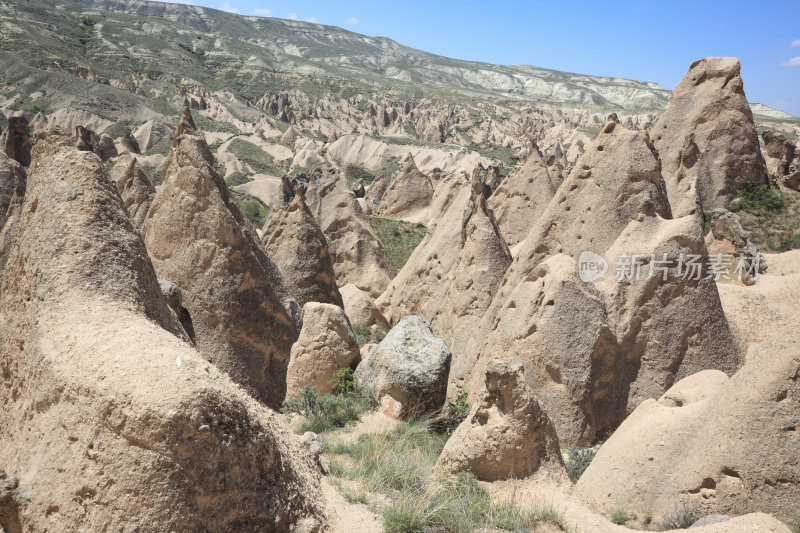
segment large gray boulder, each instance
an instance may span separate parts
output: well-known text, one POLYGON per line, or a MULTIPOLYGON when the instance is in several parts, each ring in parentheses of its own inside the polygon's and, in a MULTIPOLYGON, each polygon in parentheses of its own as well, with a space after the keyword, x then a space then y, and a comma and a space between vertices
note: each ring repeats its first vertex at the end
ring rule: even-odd
POLYGON ((409 315, 403 318, 359 365, 355 372, 356 387, 360 392, 369 393, 379 402, 384 413, 399 418, 407 418, 425 415, 441 408, 445 401, 451 358, 451 352, 443 340, 435 336, 429 322, 420 316, 409 315))

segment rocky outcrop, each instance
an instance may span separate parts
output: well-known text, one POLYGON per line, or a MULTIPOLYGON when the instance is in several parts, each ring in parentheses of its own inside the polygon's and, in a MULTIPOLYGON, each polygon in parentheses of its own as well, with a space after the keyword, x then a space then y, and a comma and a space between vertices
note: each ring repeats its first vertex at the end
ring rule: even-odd
POLYGON ((298 339, 292 347, 287 373, 287 381, 286 400, 296 398, 300 389, 307 386, 314 387, 321 397, 334 389, 330 382, 337 370, 345 368, 355 368, 360 360, 360 353, 350 322, 341 307, 325 303, 309 302, 303 306, 302 317, 303 325, 298 339))
POLYGON ((306 204, 303 191, 298 191, 286 206, 273 209, 262 230, 262 242, 267 253, 276 265, 301 306, 309 302, 328 303, 343 307, 342 297, 336 285, 336 278, 329 251, 328 242, 306 204))
POLYGON ((172 134, 172 129, 166 125, 152 120, 145 123, 132 133, 142 153, 146 153, 148 151, 164 139, 169 138, 172 134))
POLYGON ((139 165, 137 159, 129 153, 124 153, 116 162, 109 175, 116 185, 126 207, 136 228, 141 229, 156 193, 155 189, 147 176, 139 165))
POLYGON ((750 285, 756 282, 758 275, 767 271, 767 263, 756 247, 749 239, 749 233, 744 230, 737 215, 719 207, 712 212, 710 224, 710 231, 706 238, 706 245, 710 255, 719 257, 729 264, 725 270, 725 274, 720 276, 718 281, 735 280, 750 285))
POLYGON ((525 382, 523 366, 494 360, 487 364, 484 380, 484 387, 475 397, 468 416, 456 429, 447 441, 434 469, 436 475, 454 476, 460 472, 470 472, 479 480, 490 481, 537 476, 549 476, 557 480, 565 480, 565 473, 559 443, 554 426, 525 382))
POLYGON ((104 162, 113 157, 117 157, 118 153, 114 144, 113 139, 106 135, 100 136, 93 131, 82 126, 76 126, 74 131, 75 145, 78 150, 92 152, 98 155, 104 162))
POLYGON ((382 216, 402 218, 412 216, 418 211, 430 205, 434 190, 432 183, 429 177, 421 172, 417 167, 410 152, 404 159, 398 175, 393 179, 380 199, 380 205, 378 213, 382 216))
POLYGON ((8 118, 7 128, 0 137, 0 147, 8 157, 18 162, 24 167, 29 166, 31 161, 31 152, 30 133, 28 121, 25 117, 19 116, 8 118))
POLYGON ((22 166, 16 161, 10 158, 4 153, 0 152, 0 229, 1 231, 5 223, 7 213, 16 196, 20 201, 24 195, 25 187, 25 172, 22 166))
POLYGON ((195 329, 197 347, 206 358, 228 374, 257 398, 274 406, 278 406, 285 396, 286 371, 291 347, 298 335, 300 308, 277 268, 266 254, 255 231, 242 213, 221 176, 216 172, 214 159, 202 135, 193 129, 191 115, 186 109, 173 141, 174 148, 162 167, 164 182, 152 203, 142 229, 142 235, 159 277, 174 282, 182 289, 184 305, 189 312, 195 329))
POLYGON ((767 182, 767 173, 751 111, 744 92, 739 61, 735 58, 712 57, 693 62, 684 77, 672 93, 669 108, 654 124, 651 135, 660 157, 670 203, 676 217, 696 212, 696 205, 690 190, 695 187, 704 211, 727 206, 737 194, 738 189, 744 181, 751 180, 759 184, 767 182))
POLYGON ((376 325, 384 329, 388 329, 389 325, 387 320, 376 306, 373 298, 366 292, 351 284, 345 284, 340 290, 344 305, 344 309, 346 314, 354 326, 371 326, 376 325))
POLYGON ((767 171, 775 182, 780 182, 781 179, 789 174, 790 166, 795 157, 796 147, 779 133, 767 130, 762 133, 762 138, 764 142, 763 154, 765 159, 767 171))
POLYGON ((451 354, 444 341, 435 336, 429 322, 418 316, 408 316, 399 322, 367 357, 363 359, 356 369, 355 374, 356 387, 361 393, 371 393, 385 413, 398 418, 420 417, 435 412, 444 405, 451 354))
POLYGON ((119 138, 118 143, 117 149, 118 153, 122 153, 141 154, 140 148, 136 139, 130 132, 126 132, 119 138))
POLYGON ((521 246, 480 325, 474 328, 473 337, 481 340, 476 355, 458 355, 457 360, 477 360, 470 382, 459 382, 460 374, 454 371, 449 395, 465 390, 475 393, 482 386, 482 364, 493 358, 523 362, 526 379, 556 427, 562 444, 587 443, 610 432, 644 399, 659 395, 681 377, 710 367, 732 373, 741 364, 713 280, 683 276, 681 258, 696 257, 704 265, 708 256, 703 240, 701 223, 695 216, 671 220, 657 153, 645 133, 626 131, 612 115, 581 158, 521 246), (605 265, 604 276, 581 279, 578 272, 588 264, 605 265), (644 259, 659 259, 661 268, 650 275, 644 259))
POLYGON ((374 297, 378 296, 386 287, 396 274, 396 270, 383 246, 374 233, 344 175, 326 164, 310 173, 308 177, 308 190, 305 197, 310 210, 323 232, 328 242, 329 250, 336 277, 336 282, 340 286, 350 283, 374 297))
POLYGON ((519 169, 508 176, 503 180, 489 199, 488 204, 494 212, 498 225, 508 245, 512 247, 522 241, 543 212, 554 196, 557 188, 542 160, 539 150, 534 144, 525 162, 519 169))
POLYGON ((16 521, 21 531, 133 530, 192 530, 201 515, 204 527, 222 531, 240 529, 243 523, 257 530, 284 531, 304 519, 325 520, 314 462, 272 411, 257 403, 178 337, 182 330, 167 306, 145 248, 98 156, 75 150, 66 136, 47 131, 37 136, 24 204, 15 214, 0 244, 0 368, 0 428, 0 464, 18 480, 0 479, 0 522, 6 531, 12 531, 16 521), (9 494, 12 502, 10 522, 6 513, 9 494))
POLYGON ((378 177, 365 189, 364 199, 367 206, 372 212, 377 212, 379 209, 381 200, 388 186, 387 181, 382 177, 378 177))

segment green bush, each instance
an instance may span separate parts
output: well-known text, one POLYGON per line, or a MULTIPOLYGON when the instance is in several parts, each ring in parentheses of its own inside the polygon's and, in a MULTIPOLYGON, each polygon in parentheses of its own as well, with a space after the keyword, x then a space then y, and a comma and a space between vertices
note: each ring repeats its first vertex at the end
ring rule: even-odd
POLYGON ((327 394, 321 397, 316 393, 316 387, 307 387, 300 389, 298 398, 293 398, 283 402, 283 409, 284 413, 301 415, 306 419, 301 426, 300 431, 302 433, 309 431, 320 433, 336 428, 343 427, 352 422, 357 421, 360 415, 373 407, 374 402, 369 395, 358 395, 354 393, 346 394, 327 394))
POLYGON ((612 512, 611 519, 612 523, 618 525, 622 525, 626 523, 629 519, 628 513, 624 510, 620 509, 617 509, 612 512))
POLYGON ((329 384, 333 387, 334 393, 342 395, 355 394, 355 389, 354 370, 351 368, 341 368, 335 372, 331 380, 329 380, 329 384))
POLYGON ((365 324, 357 324, 352 327, 356 336, 356 341, 359 346, 363 346, 369 343, 379 343, 385 338, 387 331, 385 328, 379 326, 371 327, 365 324))
POLYGON ((767 212, 781 212, 785 210, 787 206, 786 199, 778 190, 774 189, 767 184, 757 184, 751 180, 747 180, 743 182, 741 189, 741 198, 731 203, 728 209, 734 212, 741 210, 755 214, 767 212))
POLYGON ((455 403, 449 402, 448 404, 451 417, 466 412, 470 410, 470 405, 467 400, 468 398, 468 393, 463 391, 457 398, 455 403))
POLYGON ((427 232, 427 228, 419 223, 415 224, 407 222, 375 216, 369 216, 370 224, 376 235, 389 255, 398 272, 402 268, 419 243, 423 240, 427 232))
POLYGON ((349 183, 354 183, 362 179, 365 186, 371 184, 376 179, 376 175, 362 166, 354 164, 350 164, 345 167, 345 175, 349 183))
POLYGON ((232 187, 254 181, 240 172, 235 171, 225 178, 226 183, 230 187, 232 187))
POLYGON ((568 448, 567 453, 568 458, 565 464, 566 470, 571 482, 576 483, 583 473, 588 467, 594 458, 599 448, 594 446, 585 448, 568 448))
POLYGON ((256 228, 261 228, 268 217, 269 212, 269 208, 256 198, 248 195, 247 195, 239 201, 239 205, 243 213, 256 228))

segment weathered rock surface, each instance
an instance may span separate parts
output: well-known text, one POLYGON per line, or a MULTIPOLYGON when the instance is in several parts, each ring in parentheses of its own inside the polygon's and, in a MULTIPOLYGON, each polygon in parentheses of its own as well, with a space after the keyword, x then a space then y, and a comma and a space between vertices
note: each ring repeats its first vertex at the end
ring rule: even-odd
POLYGON ((773 181, 778 182, 785 176, 789 174, 790 166, 795 158, 796 149, 795 145, 778 133, 767 130, 762 133, 762 138, 764 142, 763 152, 767 170, 773 181))
POLYGON ((0 231, 5 223, 7 213, 12 202, 16 196, 21 199, 24 194, 25 188, 25 172, 23 168, 19 163, 2 152, 0 152, 0 231))
POLYGON ((386 319, 377 307, 372 297, 366 292, 351 284, 347 284, 340 288, 341 295, 344 302, 344 310, 350 321, 354 326, 358 325, 371 326, 376 325, 383 328, 388 329, 389 325, 386 319))
POLYGON ((132 154, 126 153, 118 158, 115 165, 109 173, 110 178, 114 181, 136 228, 141 229, 156 193, 155 188, 139 165, 137 160, 132 154))
POLYGON ((388 186, 388 184, 384 178, 380 177, 374 180, 365 190, 364 199, 368 208, 373 212, 378 212, 381 200, 388 186))
POLYGON ((239 529, 243 523, 257 530, 282 531, 306 517, 325 522, 313 461, 273 412, 256 402, 175 335, 183 335, 162 294, 145 248, 98 156, 74 149, 66 136, 50 132, 38 134, 23 208, 15 212, 0 245, 0 368, 0 428, 0 464, 18 477, 9 516, 3 511, 0 522, 7 532, 17 523, 22 531, 195 530, 200 516, 204 527, 220 531, 239 529))
POLYGON ((720 281, 735 280, 750 285, 756 282, 758 275, 767 271, 767 263, 756 247, 749 239, 749 233, 742 228, 738 215, 721 208, 713 209, 710 225, 711 230, 706 237, 706 245, 710 255, 718 257, 725 262, 729 257, 731 262, 725 275, 720 277, 720 281))
POLYGON ((451 353, 444 341, 435 336, 428 321, 418 316, 408 316, 399 322, 367 357, 362 360, 355 372, 356 388, 363 393, 371 393, 386 413, 397 418, 417 417, 434 412, 443 406, 447 389, 447 379, 451 358, 451 353))
POLYGON ((672 210, 676 218, 696 211, 695 201, 689 191, 695 187, 704 211, 727 206, 736 195, 738 189, 745 180, 767 183, 767 173, 751 111, 744 92, 739 61, 735 58, 711 57, 693 62, 683 79, 673 90, 669 107, 653 126, 651 136, 660 156, 665 181, 672 210))
POLYGON ((141 150, 135 137, 129 132, 122 134, 117 144, 117 149, 118 153, 123 154, 121 153, 141 154, 141 150))
POLYGON ((152 120, 145 123, 136 130, 133 135, 142 153, 147 152, 162 140, 168 138, 172 135, 172 129, 166 125, 152 120))
POLYGON ((566 478, 558 439, 554 426, 525 382, 523 366, 494 360, 487 363, 484 381, 484 388, 477 394, 467 417, 449 438, 436 464, 434 472, 439 475, 454 475, 463 471, 473 473, 478 480, 491 481, 515 478, 525 478, 542 475, 562 480, 566 478))
POLYGON ((316 392, 321 396, 333 390, 330 381, 336 371, 343 368, 355 368, 360 360, 360 352, 350 322, 341 307, 325 303, 309 302, 304 305, 302 315, 303 325, 298 339, 292 347, 287 373, 287 382, 286 399, 296 398, 300 389, 306 386, 316 387, 316 392))
POLYGON ((336 281, 339 286, 351 283, 374 297, 379 296, 396 274, 396 270, 383 246, 371 229, 370 225, 344 175, 328 165, 324 165, 311 173, 308 178, 308 190, 305 197, 307 204, 327 239, 331 258, 336 276, 336 281))
POLYGON ((113 157, 117 157, 118 153, 113 141, 110 137, 106 135, 100 136, 95 132, 83 126, 76 126, 74 131, 75 147, 79 150, 92 152, 98 155, 104 162, 113 157))
POLYGON ((30 134, 28 121, 25 117, 19 116, 8 118, 8 124, 6 129, 0 137, 0 147, 8 157, 15 160, 25 167, 29 166, 31 161, 31 153, 30 134))
POLYGON ((268 257, 255 231, 242 213, 221 176, 215 170, 214 159, 203 137, 193 129, 191 116, 186 110, 173 141, 174 147, 162 168, 164 183, 152 203, 142 229, 143 238, 159 278, 171 280, 182 288, 184 305, 191 316, 195 331, 197 347, 203 355, 259 399, 275 407, 285 398, 286 371, 291 347, 298 335, 300 308, 277 268, 268 257))
POLYGON ((430 205, 434 190, 433 185, 429 177, 421 172, 417 167, 410 152, 403 160, 401 168, 397 175, 388 186, 381 198, 378 213, 382 216, 402 218, 411 217, 420 210, 430 205))
POLYGON ((551 178, 547 168, 542 161, 541 154, 534 144, 526 161, 519 169, 505 178, 496 189, 488 201, 488 205, 494 212, 498 226, 509 246, 513 247, 524 239, 554 196, 557 186, 551 178))
POLYGON ((287 205, 273 208, 262 230, 262 242, 267 253, 276 265, 301 306, 309 302, 320 302, 343 306, 342 298, 336 283, 336 277, 331 259, 327 240, 307 206, 302 191, 297 191, 287 205))

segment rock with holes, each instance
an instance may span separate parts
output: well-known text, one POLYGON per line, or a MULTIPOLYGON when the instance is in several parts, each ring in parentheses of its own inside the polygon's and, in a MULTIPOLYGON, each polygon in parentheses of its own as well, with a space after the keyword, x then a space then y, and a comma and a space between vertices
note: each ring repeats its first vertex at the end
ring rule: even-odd
POLYGON ((137 230, 133 226, 115 186, 97 155, 76 150, 66 136, 55 131, 38 132, 23 206, 9 220, 0 241, 0 380, 0 464, 17 478, 0 474, 0 524, 5 531, 128 531, 138 526, 140 530, 186 531, 196 529, 200 516, 204 527, 216 531, 240 530, 243 524, 257 531, 286 531, 306 517, 325 523, 317 470, 312 457, 274 412, 255 400, 191 348, 160 290, 156 274, 137 230))
POLYGON ((557 187, 542 159, 541 154, 534 143, 524 164, 503 180, 488 200, 489 207, 493 210, 499 227, 509 246, 513 247, 524 239, 531 228, 545 209, 554 195, 557 187))
POLYGON ((373 297, 378 297, 396 274, 396 270, 389 256, 380 241, 372 231, 369 220, 361 208, 343 173, 326 164, 309 174, 305 199, 310 210, 326 237, 337 283, 340 287, 350 282, 373 297))
POLYGON ((262 230, 262 242, 267 253, 274 262, 301 305, 311 302, 328 303, 343 307, 342 297, 337 287, 335 274, 326 238, 306 205, 303 190, 297 190, 287 205, 274 207, 262 230))
POLYGON ((298 339, 293 345, 287 371, 286 399, 297 398, 301 387, 315 387, 318 395, 322 396, 333 390, 332 378, 337 371, 344 368, 355 368, 360 360, 359 348, 350 323, 342 308, 331 304, 309 302, 304 305, 302 315, 303 324, 298 339))
POLYGON ((459 359, 475 362, 471 375, 451 384, 451 397, 464 389, 474 394, 482 387, 484 362, 496 358, 524 363, 526 379, 555 426, 563 445, 586 444, 609 433, 644 399, 662 394, 674 380, 710 367, 733 373, 740 364, 740 355, 732 339, 713 279, 682 276, 680 257, 699 257, 703 263, 708 256, 702 233, 702 221, 694 216, 672 219, 656 152, 646 133, 625 130, 612 115, 596 139, 587 149, 519 248, 482 320, 472 328, 477 345, 467 344, 459 359), (580 275, 590 262, 601 275, 590 278, 580 275), (655 268, 650 276, 650 260, 655 268))
POLYGON ((300 308, 278 269, 267 255, 255 231, 246 219, 221 176, 216 171, 214 159, 203 136, 192 128, 193 119, 186 109, 173 141, 174 146, 162 168, 164 183, 153 200, 141 230, 143 238, 158 275, 179 285, 183 293, 183 305, 190 314, 197 346, 201 353, 260 400, 277 407, 285 397, 286 373, 291 347, 297 338, 300 321, 300 308))
POLYGON ((140 166, 136 158, 132 154, 126 153, 117 159, 115 166, 111 170, 109 175, 115 183, 135 226, 140 230, 155 196, 156 190, 140 166))
POLYGON ((420 316, 407 316, 401 320, 357 367, 355 373, 356 388, 362 393, 372 394, 385 413, 396 418, 420 417, 435 412, 443 406, 447 389, 447 379, 450 367, 451 353, 444 341, 435 336, 429 322, 420 316))
POLYGON ((524 368, 520 365, 494 360, 487 364, 484 379, 484 388, 473 397, 472 406, 467 417, 455 430, 447 442, 436 464, 434 471, 436 475, 454 476, 460 472, 470 472, 479 480, 488 481, 546 476, 560 481, 566 478, 557 435, 553 425, 524 381, 524 368))
POLYGON ((650 132, 660 157, 670 203, 676 217, 697 212, 697 205, 690 190, 696 190, 703 211, 726 206, 737 194, 738 189, 746 179, 761 183, 767 183, 767 173, 751 111, 744 91, 738 58, 711 57, 693 62, 684 77, 673 90, 667 111, 656 122, 650 132))

